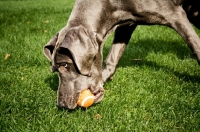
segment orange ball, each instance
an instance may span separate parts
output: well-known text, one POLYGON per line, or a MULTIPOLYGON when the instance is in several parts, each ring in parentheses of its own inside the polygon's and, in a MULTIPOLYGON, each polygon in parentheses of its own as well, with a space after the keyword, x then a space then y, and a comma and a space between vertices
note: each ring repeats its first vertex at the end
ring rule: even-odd
POLYGON ((80 94, 78 101, 78 105, 82 107, 87 108, 93 104, 94 102, 94 96, 91 92, 90 90, 86 89, 87 90, 83 90, 80 94))

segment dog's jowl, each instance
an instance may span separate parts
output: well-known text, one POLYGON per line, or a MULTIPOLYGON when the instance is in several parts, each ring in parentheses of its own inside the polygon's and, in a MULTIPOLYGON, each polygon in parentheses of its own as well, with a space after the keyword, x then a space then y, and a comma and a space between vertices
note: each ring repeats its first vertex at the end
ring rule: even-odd
POLYGON ((62 107, 72 109, 76 108, 80 92, 85 89, 90 89, 95 96, 95 104, 103 99, 104 93, 103 85, 108 79, 112 77, 114 73, 119 60, 122 55, 125 48, 128 43, 132 33, 137 25, 150 25, 155 24, 168 26, 176 31, 186 42, 200 64, 200 39, 193 28, 191 22, 197 27, 200 27, 200 22, 199 9, 196 5, 198 0, 144 0, 125 0, 121 1, 117 0, 76 0, 76 1, 66 26, 61 29, 44 47, 44 53, 51 63, 50 68, 52 72, 58 72, 59 79, 58 94, 58 98, 57 103, 59 107, 62 107), (102 57, 103 43, 107 37, 113 30, 115 33, 112 46, 108 55, 104 63, 104 68, 102 68, 102 57))

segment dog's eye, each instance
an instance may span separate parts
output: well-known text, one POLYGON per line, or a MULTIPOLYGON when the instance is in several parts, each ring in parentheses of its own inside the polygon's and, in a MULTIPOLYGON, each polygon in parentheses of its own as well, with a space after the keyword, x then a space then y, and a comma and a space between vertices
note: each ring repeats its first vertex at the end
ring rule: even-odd
POLYGON ((62 66, 66 68, 67 68, 68 64, 66 63, 60 63, 58 64, 60 68, 60 66, 62 66))

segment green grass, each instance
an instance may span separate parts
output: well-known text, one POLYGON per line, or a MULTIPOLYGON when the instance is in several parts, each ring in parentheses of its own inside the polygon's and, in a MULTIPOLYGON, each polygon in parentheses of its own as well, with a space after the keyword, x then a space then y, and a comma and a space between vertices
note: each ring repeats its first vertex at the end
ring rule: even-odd
MULTIPOLYGON (((74 1, 64 0, 28 0, 15 0, 0 0, 0 86, 0 131, 4 132, 8 132, 12 131, 16 132, 23 131, 29 132, 40 131, 64 132, 68 131, 81 132, 97 132, 101 131, 105 132, 114 131, 120 132, 125 131, 159 131, 196 132, 200 130, 200 68, 195 60, 190 57, 191 52, 186 44, 176 32, 169 28, 161 26, 138 26, 121 60, 120 61, 113 81, 108 82, 105 86, 105 97, 102 102, 87 109, 78 108, 72 111, 66 110, 61 110, 56 107, 56 94, 58 83, 58 76, 49 72, 49 63, 41 51, 43 47, 55 33, 61 29, 66 23, 72 9, 74 1), (9 58, 5 59, 5 54, 10 54, 9 58), (142 59, 136 62, 135 59, 142 59)), ((104 58, 107 54, 112 40, 112 34, 105 43, 104 52, 104 58)), ((196 30, 200 36, 200 31, 196 30)))

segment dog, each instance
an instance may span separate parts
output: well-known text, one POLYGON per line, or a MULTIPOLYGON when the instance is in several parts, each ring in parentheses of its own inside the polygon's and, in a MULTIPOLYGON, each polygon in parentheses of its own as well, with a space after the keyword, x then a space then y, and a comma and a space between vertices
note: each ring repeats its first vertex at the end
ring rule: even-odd
POLYGON ((154 24, 167 26, 175 30, 186 42, 200 65, 200 40, 191 23, 192 22, 199 28, 199 10, 196 6, 197 1, 185 0, 130 0, 76 0, 73 9, 66 25, 58 32, 50 40, 44 47, 43 51, 45 56, 50 60, 50 68, 52 72, 58 71, 59 81, 57 103, 58 107, 72 109, 76 108, 79 95, 82 90, 86 89, 90 89, 95 96, 95 103, 100 102, 104 96, 104 91, 103 87, 104 83, 114 75, 118 62, 124 51, 131 37, 131 34, 138 25, 152 25, 154 24), (102 69, 102 55, 103 45, 106 37, 115 30, 113 42, 109 54, 104 62, 104 66, 102 69))

